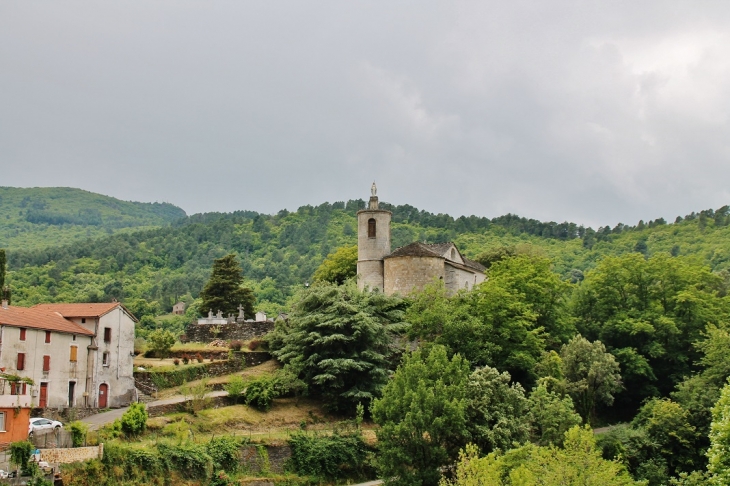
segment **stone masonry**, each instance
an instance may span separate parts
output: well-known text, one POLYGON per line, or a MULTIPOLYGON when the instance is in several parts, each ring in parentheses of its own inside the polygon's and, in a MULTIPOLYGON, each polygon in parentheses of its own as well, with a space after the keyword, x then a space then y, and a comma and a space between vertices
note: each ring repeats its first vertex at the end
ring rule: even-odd
POLYGON ((197 342, 209 342, 216 339, 227 340, 237 340, 246 341, 261 337, 274 329, 274 321, 257 321, 255 322, 238 322, 215 325, 191 323, 187 328, 186 335, 188 341, 197 342))
POLYGON ((91 459, 101 459, 103 456, 103 444, 99 444, 98 446, 90 447, 67 448, 45 449, 40 449, 40 459, 49 463, 67 463, 80 462, 91 459))

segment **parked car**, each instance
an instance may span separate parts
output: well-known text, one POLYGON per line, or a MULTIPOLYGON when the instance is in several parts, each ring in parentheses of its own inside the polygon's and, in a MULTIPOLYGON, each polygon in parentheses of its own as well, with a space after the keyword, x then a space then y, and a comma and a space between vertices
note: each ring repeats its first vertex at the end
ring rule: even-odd
POLYGON ((33 436, 34 433, 39 431, 46 430, 59 430, 64 426, 61 422, 40 417, 35 418, 31 418, 29 425, 29 437, 33 436))

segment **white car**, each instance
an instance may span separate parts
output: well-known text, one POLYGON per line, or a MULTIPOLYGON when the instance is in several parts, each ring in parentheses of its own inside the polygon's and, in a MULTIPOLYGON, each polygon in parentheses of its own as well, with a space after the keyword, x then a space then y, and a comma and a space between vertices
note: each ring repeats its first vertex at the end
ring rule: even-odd
POLYGON ((35 432, 47 430, 52 430, 56 431, 61 429, 64 425, 60 422, 40 417, 36 418, 31 418, 29 425, 29 437, 32 436, 35 432))

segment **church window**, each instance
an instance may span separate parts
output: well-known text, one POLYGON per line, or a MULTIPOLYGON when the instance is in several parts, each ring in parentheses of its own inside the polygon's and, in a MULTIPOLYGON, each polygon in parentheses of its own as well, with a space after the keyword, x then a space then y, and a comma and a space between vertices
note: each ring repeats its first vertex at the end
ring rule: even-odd
POLYGON ((371 238, 375 238, 376 236, 376 221, 373 217, 368 220, 368 237, 371 238))

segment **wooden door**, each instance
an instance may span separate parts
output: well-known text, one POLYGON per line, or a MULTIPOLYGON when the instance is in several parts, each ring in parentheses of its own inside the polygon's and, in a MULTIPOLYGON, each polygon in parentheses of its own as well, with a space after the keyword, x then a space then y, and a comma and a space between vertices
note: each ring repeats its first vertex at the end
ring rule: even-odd
POLYGON ((40 386, 39 407, 43 408, 47 407, 47 401, 48 383, 41 383, 40 386))
POLYGON ((98 407, 101 408, 106 408, 108 403, 108 385, 106 384, 102 384, 99 386, 99 390, 98 407))

